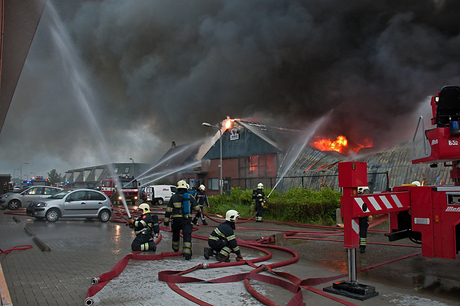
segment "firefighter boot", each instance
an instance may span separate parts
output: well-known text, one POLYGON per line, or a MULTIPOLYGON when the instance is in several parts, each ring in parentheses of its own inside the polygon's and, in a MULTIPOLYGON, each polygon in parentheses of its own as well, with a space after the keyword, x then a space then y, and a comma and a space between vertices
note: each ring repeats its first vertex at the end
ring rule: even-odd
POLYGON ((191 260, 191 256, 192 258, 191 254, 183 254, 186 261, 187 260, 191 260))
POLYGON ((365 250, 366 246, 360 246, 360 253, 365 253, 365 250))
POLYGON ((197 218, 194 218, 192 221, 193 224, 196 225, 197 225, 197 218))
POLYGON ((217 256, 217 261, 220 262, 230 262, 229 256, 227 256, 229 255, 225 256, 219 253, 217 256))
POLYGON ((213 250, 214 249, 210 248, 205 247, 204 250, 204 256, 207 260, 208 259, 214 255, 213 250))
POLYGON ((202 224, 204 225, 208 225, 207 221, 205 220, 203 220, 202 224))

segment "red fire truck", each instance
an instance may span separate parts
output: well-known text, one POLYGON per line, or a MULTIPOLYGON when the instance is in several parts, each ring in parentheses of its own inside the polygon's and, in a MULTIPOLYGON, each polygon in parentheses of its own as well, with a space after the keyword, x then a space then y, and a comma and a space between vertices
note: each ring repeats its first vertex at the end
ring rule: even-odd
POLYGON ((390 222, 390 233, 386 234, 391 242, 405 237, 422 244, 422 256, 449 259, 456 259, 460 248, 460 99, 460 86, 444 86, 438 94, 432 97, 431 102, 433 118, 431 122, 435 127, 425 131, 424 140, 425 154, 419 158, 413 159, 412 164, 428 163, 435 168, 439 162, 451 167, 450 175, 455 185, 429 186, 419 186, 412 184, 395 187, 388 191, 371 194, 358 194, 357 189, 361 186, 367 186, 367 162, 345 162, 339 163, 339 186, 343 188, 343 195, 341 199, 341 213, 344 220, 344 247, 348 249, 348 260, 349 282, 336 282, 332 286, 323 290, 358 298, 362 300, 376 295, 375 288, 357 283, 356 276, 356 250, 359 246, 359 218, 374 215, 388 214, 390 222))
POLYGON ((35 176, 37 177, 32 177, 31 179, 27 181, 23 181, 21 185, 22 187, 31 186, 50 186, 50 183, 48 178, 44 178, 43 176, 35 176))
POLYGON ((118 192, 122 191, 127 204, 130 203, 134 206, 138 198, 138 184, 137 180, 132 177, 122 175, 116 178, 106 178, 100 180, 101 191, 107 195, 111 199, 113 203, 121 203, 122 197, 118 192))

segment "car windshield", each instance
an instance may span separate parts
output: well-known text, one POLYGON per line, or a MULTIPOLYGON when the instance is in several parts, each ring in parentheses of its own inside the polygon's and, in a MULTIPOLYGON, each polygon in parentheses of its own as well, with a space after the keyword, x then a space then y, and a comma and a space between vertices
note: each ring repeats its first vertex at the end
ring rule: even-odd
POLYGON ((137 188, 137 184, 136 181, 130 180, 132 181, 123 181, 122 184, 122 188, 125 189, 133 189, 137 188))
POLYGON ((69 192, 74 191, 69 189, 70 190, 64 190, 57 193, 49 197, 49 198, 56 199, 61 199, 65 197, 69 192))

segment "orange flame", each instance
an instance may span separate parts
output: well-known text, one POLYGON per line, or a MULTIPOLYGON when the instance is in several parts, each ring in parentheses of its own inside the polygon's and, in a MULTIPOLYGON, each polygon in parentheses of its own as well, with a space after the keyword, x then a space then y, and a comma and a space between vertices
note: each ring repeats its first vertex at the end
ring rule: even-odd
POLYGON ((227 119, 224 121, 224 125, 225 129, 228 129, 232 127, 232 121, 231 119, 227 119))
POLYGON ((372 141, 365 139, 362 144, 356 143, 358 144, 351 145, 345 136, 341 135, 334 140, 319 137, 318 135, 316 138, 317 140, 311 146, 322 151, 336 151, 345 154, 349 153, 351 151, 358 152, 361 148, 365 148, 372 147, 372 141))
POLYGON ((314 147, 322 151, 335 151, 340 152, 342 153, 347 146, 348 145, 348 141, 345 136, 339 135, 335 141, 333 141, 325 138, 321 139, 318 140, 313 143, 313 147, 314 147))

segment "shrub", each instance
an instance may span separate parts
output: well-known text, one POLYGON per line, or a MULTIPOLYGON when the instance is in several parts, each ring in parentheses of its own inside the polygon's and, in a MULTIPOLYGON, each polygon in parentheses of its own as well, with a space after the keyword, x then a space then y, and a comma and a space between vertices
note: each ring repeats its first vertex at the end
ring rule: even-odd
MULTIPOLYGON (((271 192, 270 187, 264 190, 266 196, 270 195, 264 208, 264 219, 268 219, 280 221, 310 224, 316 224, 331 225, 335 224, 335 216, 336 208, 340 208, 340 192, 333 190, 328 187, 324 188, 319 191, 311 190, 304 187, 300 188, 293 187, 285 193, 279 194, 275 191, 271 192)), ((230 209, 234 209, 238 211, 242 217, 247 218, 251 217, 252 194, 252 190, 242 190, 238 187, 234 187, 231 191, 230 195, 218 195, 209 197, 211 208, 208 212, 216 214, 225 215, 226 211, 230 209)))

